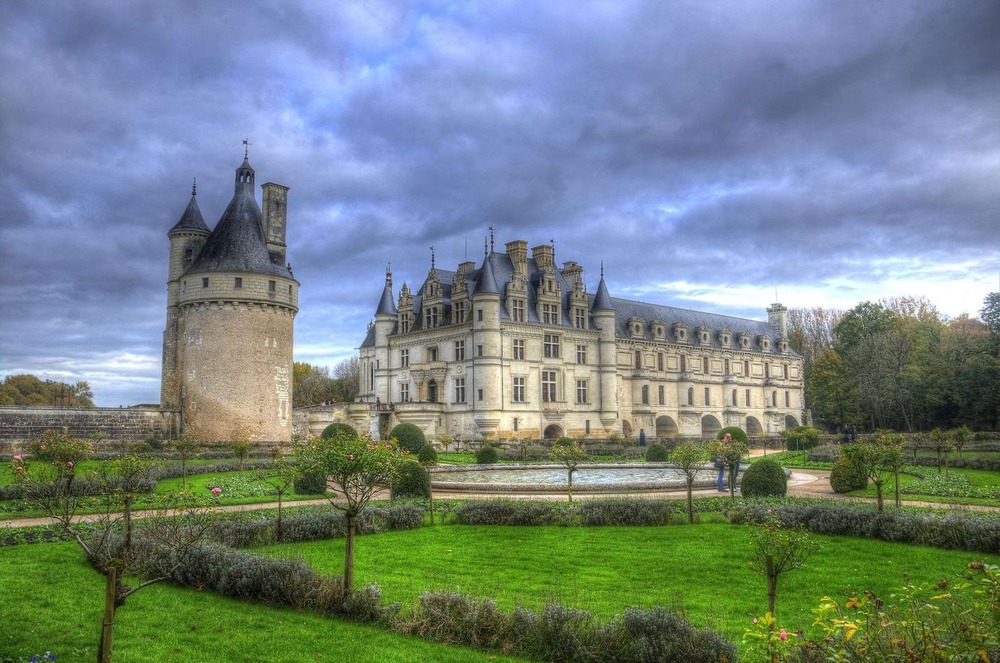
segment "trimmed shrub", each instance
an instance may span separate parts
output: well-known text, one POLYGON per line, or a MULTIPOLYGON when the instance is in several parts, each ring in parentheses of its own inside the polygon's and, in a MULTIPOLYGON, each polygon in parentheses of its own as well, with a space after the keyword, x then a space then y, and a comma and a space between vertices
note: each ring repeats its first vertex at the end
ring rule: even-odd
POLYGON ((690 663, 716 663, 720 661, 737 661, 737 648, 717 633, 708 629, 698 629, 682 617, 662 607, 656 607, 651 609, 628 608, 620 615, 598 629, 590 654, 592 660, 637 661, 682 661, 690 663))
POLYGON ((476 460, 477 464, 494 464, 498 462, 499 456, 497 449, 491 446, 484 446, 476 452, 476 460))
POLYGON ((676 507, 671 502, 656 500, 590 500, 581 503, 576 507, 580 514, 584 525, 591 526, 657 526, 669 524, 676 507))
POLYGON ((426 445, 426 439, 424 433, 417 425, 410 423, 403 423, 395 426, 390 433, 390 438, 395 439, 400 449, 407 451, 412 454, 418 454, 421 448, 426 445))
POLYGON ((753 462, 743 475, 741 490, 743 497, 783 497, 787 491, 787 478, 783 469, 778 463, 770 459, 764 458, 753 462))
POLYGON ((554 444, 555 447, 571 447, 575 445, 575 440, 571 438, 563 436, 557 439, 554 444))
POLYGON ((344 423, 333 423, 324 428, 321 434, 321 438, 326 439, 331 439, 340 435, 349 435, 355 437, 358 435, 356 430, 351 425, 344 423))
POLYGON ((421 465, 432 465, 437 463, 438 459, 438 455, 434 447, 429 444, 425 444, 419 451, 417 458, 421 465))
POLYGON ((666 462, 669 458, 669 453, 665 445, 657 443, 649 446, 646 451, 645 456, 645 460, 648 462, 666 462))
POLYGON ((430 480, 427 470, 418 462, 414 460, 409 460, 401 465, 398 476, 391 487, 391 499, 412 498, 427 498, 430 493, 430 480))
POLYGON ((835 463, 830 475, 830 484, 835 493, 846 493, 851 491, 864 489, 868 483, 868 478, 864 471, 855 463, 846 457, 842 457, 835 463))
POLYGON ((780 432, 785 441, 787 450, 792 451, 799 451, 811 449, 819 444, 819 438, 822 432, 820 429, 807 426, 801 426, 780 432))
POLYGON ((325 474, 314 472, 310 472, 296 476, 293 485, 294 493, 300 495, 321 495, 326 492, 327 484, 325 474))
POLYGON ((748 445, 749 441, 747 434, 741 427, 730 426, 732 427, 725 427, 718 431, 715 438, 717 440, 721 440, 727 432, 729 433, 734 441, 742 442, 743 444, 748 445))
POLYGON ((808 451, 807 458, 809 462, 826 462, 835 463, 841 456, 839 445, 822 445, 813 448, 808 451))
POLYGON ((547 525, 556 523, 559 519, 559 515, 563 510, 568 511, 570 509, 558 509, 554 504, 538 502, 494 500, 466 502, 455 509, 455 523, 466 525, 547 525))

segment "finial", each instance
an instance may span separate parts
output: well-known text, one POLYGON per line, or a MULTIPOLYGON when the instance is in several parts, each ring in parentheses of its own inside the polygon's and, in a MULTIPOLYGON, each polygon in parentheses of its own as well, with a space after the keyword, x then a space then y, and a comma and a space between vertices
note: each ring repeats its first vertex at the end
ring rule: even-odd
POLYGON ((244 156, 246 161, 248 158, 248 147, 253 144, 249 141, 248 135, 242 142, 245 147, 245 154, 244 156))
POLYGON ((602 280, 604 277, 604 263, 602 259, 601 263, 600 272, 600 276, 602 280))
POLYGON ((494 253, 494 228, 491 224, 489 227, 489 241, 490 253, 494 253))
POLYGON ((193 178, 192 191, 192 196, 196 196, 196 178, 193 178))
POLYGON ((392 284, 392 280, 391 263, 387 261, 386 274, 386 284, 391 288, 392 284))
POLYGON ((484 257, 485 257, 489 255, 488 246, 488 238, 484 236, 484 257))
POLYGON ((431 258, 431 270, 433 271, 435 268, 435 254, 434 245, 430 246, 431 258))

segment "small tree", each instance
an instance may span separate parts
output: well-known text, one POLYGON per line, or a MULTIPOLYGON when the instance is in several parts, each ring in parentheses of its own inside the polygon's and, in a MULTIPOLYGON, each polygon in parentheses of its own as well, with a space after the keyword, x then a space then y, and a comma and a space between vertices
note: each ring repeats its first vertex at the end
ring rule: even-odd
POLYGON ((973 432, 968 426, 963 425, 963 426, 952 429, 950 433, 955 448, 958 452, 960 458, 961 457, 963 448, 967 442, 971 439, 973 432))
POLYGON ((843 453, 850 460, 873 482, 876 488, 877 510, 883 512, 883 494, 884 478, 890 474, 897 475, 898 486, 898 472, 903 460, 902 443, 902 436, 886 431, 877 431, 870 442, 866 441, 859 442, 845 447, 843 453))
POLYGON ((430 524, 434 525, 433 479, 433 474, 429 469, 438 464, 438 456, 436 451, 430 444, 426 444, 420 451, 418 455, 418 460, 427 472, 428 482, 428 495, 430 519, 430 524))
POLYGON ((738 428, 730 427, 719 431, 718 437, 708 444, 709 453, 723 464, 728 471, 731 500, 735 502, 735 489, 738 470, 741 459, 748 453, 747 438, 745 432, 738 428), (730 436, 727 440, 726 434, 730 436), (738 431, 739 435, 733 432, 738 431))
POLYGON ((344 580, 344 592, 349 595, 353 590, 354 581, 354 550, 357 518, 380 488, 391 486, 407 456, 390 443, 379 442, 347 434, 343 434, 329 439, 315 438, 297 450, 297 464, 301 473, 317 472, 329 478, 336 490, 333 494, 327 493, 326 497, 333 507, 344 512, 346 525, 344 580))
POLYGON ((946 453, 951 450, 953 439, 949 432, 939 428, 934 428, 930 433, 931 445, 936 454, 938 472, 941 472, 943 467, 947 467, 946 453))
POLYGON ((705 462, 708 458, 708 450, 704 444, 689 441, 678 445, 672 453, 673 464, 685 475, 687 495, 687 507, 689 523, 694 523, 694 512, 692 488, 698 471, 702 470, 705 462))
POLYGON ((749 564, 753 571, 765 577, 767 583, 768 613, 773 617, 775 613, 776 594, 779 576, 784 573, 802 567, 805 563, 806 559, 820 548, 819 544, 811 538, 807 530, 801 526, 793 528, 781 527, 777 520, 772 517, 759 524, 750 525, 751 560, 749 564))
POLYGON ((279 448, 278 453, 273 453, 271 467, 258 470, 255 474, 255 478, 266 483, 273 488, 277 496, 277 510, 275 528, 275 537, 278 542, 283 541, 282 513, 283 495, 293 488, 298 474, 296 466, 281 456, 279 448))
POLYGON ((551 460, 564 466, 567 470, 568 480, 567 485, 568 497, 568 501, 572 503, 572 489, 573 475, 577 470, 579 465, 588 458, 587 453, 577 445, 574 440, 571 444, 558 444, 552 448, 550 456, 551 460))
POLYGON ((169 443, 177 452, 180 457, 182 469, 182 490, 187 491, 186 480, 187 472, 186 472, 188 460, 193 457, 198 447, 198 442, 189 434, 185 434, 180 438, 169 443))
POLYGON ((244 469, 244 461, 251 448, 250 438, 247 433, 240 431, 235 434, 233 438, 229 443, 229 450, 239 459, 239 471, 242 476, 244 469))

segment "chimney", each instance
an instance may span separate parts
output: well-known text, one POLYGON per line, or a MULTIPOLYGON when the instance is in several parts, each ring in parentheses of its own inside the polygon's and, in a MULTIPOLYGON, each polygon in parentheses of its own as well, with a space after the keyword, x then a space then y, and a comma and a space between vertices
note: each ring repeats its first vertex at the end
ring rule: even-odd
POLYGON ((523 240, 515 240, 505 244, 506 251, 516 271, 523 276, 527 277, 527 242, 523 240))
POLYGON ((779 332, 780 336, 787 339, 787 308, 779 303, 775 303, 767 309, 768 319, 768 324, 779 332))
POLYGON ((550 269, 554 268, 554 248, 550 245, 541 245, 532 248, 532 257, 535 261, 537 266, 541 269, 550 269))
POLYGON ((269 182, 262 185, 263 196, 262 215, 263 228, 271 263, 283 267, 286 263, 286 227, 287 197, 288 187, 269 182))

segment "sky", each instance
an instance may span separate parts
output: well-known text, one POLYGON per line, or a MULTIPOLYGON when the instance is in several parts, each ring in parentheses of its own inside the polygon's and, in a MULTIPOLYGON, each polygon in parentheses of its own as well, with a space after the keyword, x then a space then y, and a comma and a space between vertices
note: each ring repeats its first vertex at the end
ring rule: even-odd
POLYGON ((572 260, 584 266, 588 289, 595 292, 602 264, 611 296, 759 319, 774 300, 791 307, 840 308, 896 296, 924 296, 946 316, 977 315, 986 294, 1000 289, 997 247, 1000 205, 1000 3, 986 0, 859 1, 579 0, 452 2, 249 0, 240 2, 68 0, 0 0, 0 376, 29 372, 45 379, 89 382, 100 407, 158 402, 169 231, 185 209, 195 177, 202 214, 212 228, 230 200, 246 137, 258 181, 289 185, 287 255, 301 286, 294 359, 330 368, 356 354, 381 295, 388 263, 396 286, 420 287, 430 266, 432 245, 438 268, 453 269, 465 259, 480 261, 491 225, 499 248, 512 239, 555 246, 557 264, 572 260))

